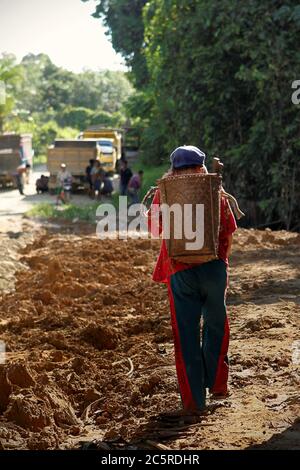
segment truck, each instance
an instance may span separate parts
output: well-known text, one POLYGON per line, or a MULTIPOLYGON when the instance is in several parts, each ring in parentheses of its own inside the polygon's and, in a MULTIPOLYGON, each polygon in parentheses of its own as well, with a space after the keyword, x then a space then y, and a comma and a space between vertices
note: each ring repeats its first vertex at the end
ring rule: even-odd
POLYGON ((50 174, 48 186, 50 194, 54 192, 56 187, 57 172, 59 172, 61 164, 65 163, 69 172, 71 173, 73 178, 72 185, 72 190, 86 189, 88 185, 86 179, 86 168, 89 164, 89 160, 95 160, 100 159, 101 150, 97 139, 56 139, 53 145, 48 147, 47 156, 47 167, 50 174))
MULTIPOLYGON (((17 185, 16 177, 17 169, 22 165, 25 167, 27 163, 32 167, 33 160, 32 139, 32 134, 24 134, 6 133, 1 135, 0 136, 0 186, 3 188, 11 187, 16 189, 17 185)), ((27 170, 27 181, 29 175, 27 170)))
POLYGON ((132 165, 138 161, 139 155, 139 150, 141 143, 141 136, 144 128, 132 127, 123 127, 123 154, 130 165, 132 165))
POLYGON ((119 162, 122 156, 122 134, 120 130, 116 129, 110 129, 102 127, 97 126, 93 126, 85 130, 80 136, 83 140, 92 138, 97 140, 100 147, 100 162, 103 168, 108 174, 112 174, 118 170, 119 162))

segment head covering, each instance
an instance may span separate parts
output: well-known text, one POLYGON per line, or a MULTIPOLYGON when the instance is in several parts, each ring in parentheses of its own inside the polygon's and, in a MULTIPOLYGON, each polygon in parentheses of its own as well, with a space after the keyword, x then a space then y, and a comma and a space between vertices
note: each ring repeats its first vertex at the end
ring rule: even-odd
POLYGON ((61 163, 60 167, 61 165, 61 168, 66 168, 66 164, 65 163, 61 163))
POLYGON ((174 169, 178 169, 183 167, 198 166, 203 166, 205 159, 205 154, 198 148, 194 146, 180 146, 173 151, 170 157, 171 164, 174 169))

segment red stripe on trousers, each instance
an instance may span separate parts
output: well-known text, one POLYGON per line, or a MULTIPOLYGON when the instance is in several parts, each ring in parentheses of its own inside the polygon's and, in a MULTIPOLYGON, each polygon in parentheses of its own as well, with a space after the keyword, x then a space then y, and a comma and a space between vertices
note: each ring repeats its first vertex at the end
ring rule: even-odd
POLYGON ((227 392, 227 386, 229 371, 229 366, 225 359, 227 355, 228 351, 229 343, 229 324, 227 316, 226 318, 224 327, 224 335, 223 339, 219 358, 218 363, 216 378, 213 387, 209 390, 213 393, 222 393, 222 394, 227 392))
MULTIPOLYGON (((226 359, 228 353, 230 332, 229 323, 227 315, 226 316, 224 328, 224 335, 221 347, 218 363, 216 377, 213 387, 210 390, 211 393, 219 393, 223 394, 227 393, 228 388, 227 385, 229 373, 229 367, 228 363, 226 359)), ((227 280, 226 287, 224 295, 224 300, 225 302, 227 291, 229 285, 228 266, 227 269, 227 280)))
POLYGON ((173 333, 174 342, 175 358, 176 368, 178 381, 181 397, 184 409, 191 410, 197 409, 196 403, 193 398, 187 375, 184 361, 181 348, 180 339, 177 322, 176 315, 175 305, 173 295, 170 284, 170 280, 168 280, 168 290, 170 306, 171 316, 171 321, 173 333))

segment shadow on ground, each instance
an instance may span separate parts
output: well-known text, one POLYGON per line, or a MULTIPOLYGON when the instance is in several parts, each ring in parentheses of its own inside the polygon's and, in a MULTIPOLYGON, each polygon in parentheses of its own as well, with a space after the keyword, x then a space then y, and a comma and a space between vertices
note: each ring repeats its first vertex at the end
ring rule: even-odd
POLYGON ((300 418, 297 418, 291 426, 282 432, 278 434, 273 435, 270 439, 260 444, 250 446, 245 450, 300 450, 300 418))

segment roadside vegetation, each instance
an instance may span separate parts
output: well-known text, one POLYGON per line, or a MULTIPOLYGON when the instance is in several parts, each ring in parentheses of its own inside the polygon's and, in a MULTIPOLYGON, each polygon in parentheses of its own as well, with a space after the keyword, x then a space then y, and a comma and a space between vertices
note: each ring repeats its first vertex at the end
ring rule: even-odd
POLYGON ((42 162, 48 146, 57 138, 76 138, 79 132, 92 125, 101 125, 111 127, 118 127, 124 124, 127 118, 124 107, 125 102, 133 92, 133 87, 124 72, 104 71, 95 72, 87 70, 81 73, 74 73, 61 67, 56 66, 46 54, 28 54, 18 63, 14 54, 0 54, 0 80, 6 84, 6 101, 4 105, 0 105, 0 131, 13 131, 19 133, 31 133, 33 137, 33 147, 35 151, 35 162, 42 162))
POLYGON ((201 147, 208 155, 208 167, 214 154, 220 155, 225 163, 224 183, 227 190, 237 195, 251 225, 270 223, 273 227, 300 230, 300 213, 298 201, 300 196, 300 168, 299 105, 292 103, 292 82, 299 79, 300 55, 294 50, 300 28, 300 5, 293 0, 278 1, 212 0, 96 0, 95 16, 106 25, 115 50, 122 54, 131 70, 131 78, 136 90, 129 98, 127 108, 129 118, 138 121, 142 129, 141 156, 152 166, 165 161, 172 150, 178 145, 191 144, 201 147))
POLYGON ((95 222, 95 218, 96 210, 100 203, 99 201, 84 206, 80 206, 73 204, 67 204, 63 206, 58 206, 58 208, 55 204, 47 203, 41 203, 37 204, 25 214, 29 217, 47 219, 63 219, 76 222, 80 220, 81 221, 89 222, 91 223, 95 222))

